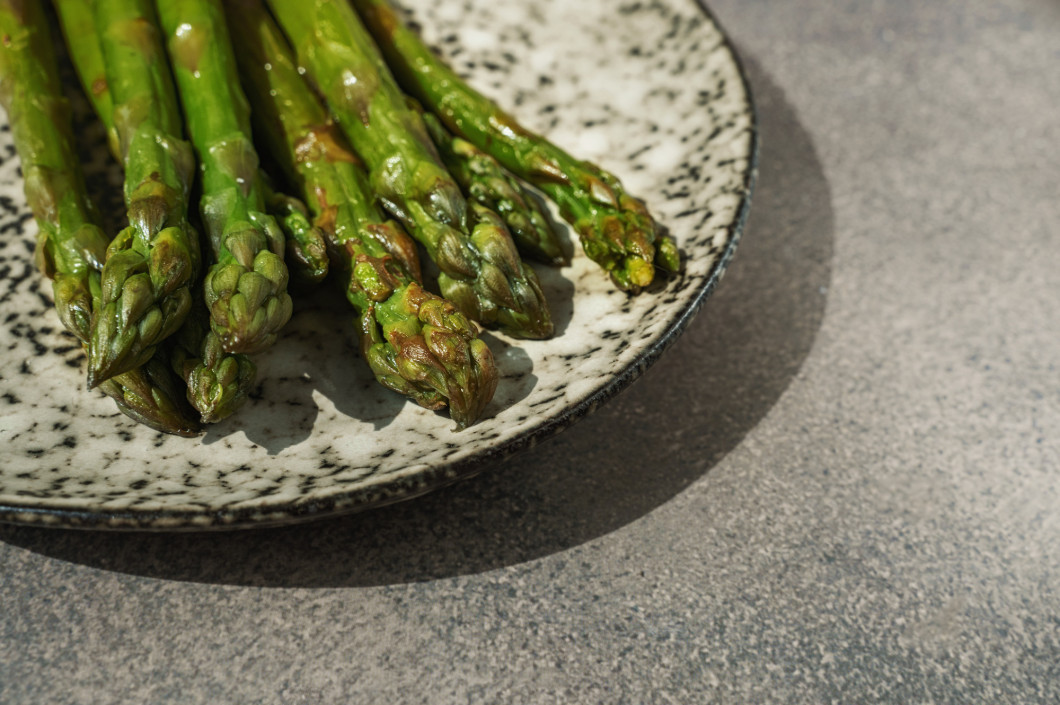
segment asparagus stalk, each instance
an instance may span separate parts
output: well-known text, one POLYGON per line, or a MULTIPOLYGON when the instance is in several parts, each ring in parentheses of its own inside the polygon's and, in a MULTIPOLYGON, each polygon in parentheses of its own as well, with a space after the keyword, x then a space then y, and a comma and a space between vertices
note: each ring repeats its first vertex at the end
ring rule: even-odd
POLYGON ((521 255, 555 266, 565 265, 568 261, 558 237, 539 201, 525 190, 522 184, 492 157, 462 138, 452 135, 432 113, 422 113, 422 118, 445 165, 456 179, 469 199, 501 215, 521 255))
MULTIPOLYGON (((0 0, 0 99, 8 115, 17 151, 21 157, 26 197, 39 224, 37 263, 44 274, 53 279, 53 294, 59 319, 84 345, 89 341, 93 308, 99 305, 100 277, 108 241, 95 220, 74 145, 68 106, 63 96, 46 21, 39 3, 0 0)), ((167 369, 151 362, 102 382, 98 388, 113 399, 123 413, 159 431, 192 436, 198 431, 195 421, 188 416, 167 369)))
MULTIPOLYGON (((112 153, 120 159, 116 132, 113 120, 113 106, 107 84, 102 52, 95 34, 91 0, 53 0, 74 66, 86 94, 107 130, 112 153)), ((285 235, 287 262, 302 282, 317 283, 323 280, 327 273, 328 259, 323 235, 309 222, 305 212, 305 206, 290 196, 266 189, 267 211, 275 217, 285 235)))
MULTIPOLYGON (((53 0, 74 66, 87 96, 106 127, 112 153, 120 159, 116 132, 113 120, 113 106, 107 84, 102 52, 95 34, 91 0, 53 0)), ((305 205, 285 194, 267 191, 266 202, 268 212, 275 217, 284 233, 286 242, 286 259, 293 272, 301 281, 318 284, 326 276, 328 261, 325 243, 321 233, 312 226, 305 214, 305 205)))
POLYGON ((97 387, 115 401, 120 411, 137 422, 161 432, 192 438, 200 433, 200 427, 191 414, 183 397, 183 386, 166 366, 163 353, 155 355, 143 365, 129 372, 118 375, 103 382, 97 387))
POLYGON ((373 201, 365 172, 317 98, 302 79, 287 43, 259 0, 242 0, 226 5, 232 22, 238 16, 244 30, 233 37, 244 83, 253 100, 260 131, 292 182, 298 185, 315 219, 330 239, 336 267, 343 272, 347 298, 358 313, 362 353, 379 382, 433 410, 449 404, 451 416, 462 428, 476 420, 492 396, 498 380, 491 353, 473 326, 451 303, 425 291, 414 279, 407 264, 415 262, 414 247, 397 225, 385 218, 373 201))
POLYGON ((275 218, 285 236, 285 259, 293 276, 299 281, 316 285, 326 277, 329 267, 329 261, 326 244, 322 231, 310 222, 305 204, 298 199, 287 194, 271 190, 267 185, 267 181, 262 177, 265 187, 267 212, 275 218))
MULTIPOLYGON (((84 91, 97 115, 113 115, 113 103, 107 80, 102 50, 95 28, 92 0, 52 0, 69 55, 84 91)), ((104 121, 111 153, 120 160, 120 148, 112 117, 108 121, 104 121)))
MULTIPOLYGON (((244 402, 255 378, 256 368, 244 354, 224 352, 219 338, 210 328, 200 290, 196 287, 191 308, 180 330, 163 344, 174 372, 186 382, 186 399, 199 414, 203 423, 217 422, 233 412, 244 402)), ((90 0, 53 0, 75 68, 94 108, 109 135, 116 135, 113 107, 106 84, 102 50, 94 25, 90 0)), ((111 140, 111 147, 117 156, 117 138, 111 140)), ((154 376, 161 379, 163 373, 155 371, 154 376)), ((142 392, 133 396, 137 399, 143 396, 142 392)))
POLYGON ((443 294, 469 316, 486 323, 494 323, 510 334, 533 338, 550 337, 554 329, 535 273, 521 261, 507 230, 492 219, 475 219, 458 187, 437 156, 420 118, 409 108, 363 26, 347 3, 316 0, 269 0, 269 4, 292 45, 298 49, 298 61, 322 93, 341 128, 368 167, 371 186, 386 209, 420 241, 440 269, 439 284, 443 294))
POLYGON ((125 199, 129 217, 128 236, 119 236, 112 242, 102 274, 101 305, 94 313, 89 352, 89 386, 143 363, 153 354, 156 344, 177 330, 185 317, 191 300, 190 286, 199 263, 198 240, 186 217, 194 162, 190 148, 181 138, 182 126, 165 59, 148 0, 100 0, 93 5, 95 26, 98 30, 111 99, 120 158, 125 169, 125 199))
POLYGON ((205 276, 205 299, 211 314, 211 326, 227 352, 257 352, 271 345, 292 313, 292 303, 287 291, 289 273, 283 259, 286 238, 273 216, 268 213, 258 167, 259 161, 250 138, 250 109, 239 85, 237 71, 220 3, 203 0, 168 0, 157 4, 192 143, 199 159, 202 180, 201 215, 216 259, 205 276))
POLYGON ((451 130, 494 157, 511 172, 541 189, 559 205, 561 212, 579 234, 585 253, 606 270, 619 288, 635 293, 652 282, 656 266, 669 271, 680 270, 680 256, 675 242, 662 232, 640 200, 627 193, 615 176, 590 163, 576 159, 542 137, 524 128, 510 115, 471 87, 446 65, 398 17, 388 0, 352 0, 402 85, 430 111, 437 115, 451 130))
POLYGON ((201 293, 197 293, 184 324, 173 338, 173 344, 168 351, 170 364, 174 372, 185 381, 187 399, 198 412, 202 423, 215 423, 234 413, 246 400, 253 386, 256 375, 256 367, 248 355, 239 353, 229 353, 224 350, 220 337, 211 329, 209 315, 201 293))

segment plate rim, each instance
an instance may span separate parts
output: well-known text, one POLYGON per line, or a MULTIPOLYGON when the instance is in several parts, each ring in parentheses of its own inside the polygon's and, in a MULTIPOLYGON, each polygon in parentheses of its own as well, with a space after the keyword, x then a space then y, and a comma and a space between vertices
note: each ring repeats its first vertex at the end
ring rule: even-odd
POLYGON ((732 223, 728 226, 730 237, 723 250, 689 303, 655 341, 601 387, 560 414, 526 430, 499 444, 459 460, 431 465, 411 476, 393 477, 321 498, 298 501, 279 507, 251 507, 210 510, 177 510, 155 509, 133 510, 87 510, 39 502, 27 507, 0 502, 0 522, 19 525, 68 529, 121 531, 190 532, 269 528, 303 523, 351 514, 413 499, 473 476, 565 430, 626 389, 646 372, 676 341, 699 312, 720 281, 736 250, 745 229, 757 180, 760 140, 757 109, 744 64, 728 32, 703 0, 693 2, 721 34, 721 42, 734 63, 743 90, 750 119, 748 165, 743 181, 743 192, 732 223))

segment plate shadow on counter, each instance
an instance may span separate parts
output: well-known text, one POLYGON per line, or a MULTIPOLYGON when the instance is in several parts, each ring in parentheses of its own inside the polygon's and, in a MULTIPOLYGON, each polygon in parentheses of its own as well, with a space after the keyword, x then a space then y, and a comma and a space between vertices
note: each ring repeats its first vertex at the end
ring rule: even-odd
POLYGON ((414 582, 482 572, 557 553, 619 529, 673 498, 724 458, 767 413, 795 377, 813 344, 824 313, 833 247, 834 223, 830 190, 810 137, 778 86, 751 60, 745 65, 757 103, 761 139, 760 174, 747 231, 723 283, 674 347, 636 384, 570 430, 474 477, 416 500, 345 517, 285 528, 202 534, 103 533, 0 526, 0 540, 53 558, 145 577, 208 583, 280 587, 367 586, 414 582))

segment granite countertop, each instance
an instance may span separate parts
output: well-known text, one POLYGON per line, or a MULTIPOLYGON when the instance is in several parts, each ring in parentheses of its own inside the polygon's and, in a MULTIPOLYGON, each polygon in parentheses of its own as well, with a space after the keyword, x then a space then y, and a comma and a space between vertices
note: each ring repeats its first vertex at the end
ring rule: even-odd
POLYGON ((760 114, 762 147, 758 188, 740 251, 715 295, 676 346, 632 388, 565 433, 474 478, 419 500, 353 516, 289 528, 211 535, 108 534, 0 526, 0 703, 597 703, 1050 703, 1060 701, 1060 281, 1058 269, 1060 102, 1060 5, 1050 0, 831 1, 827 0, 712 0, 745 63, 760 114))

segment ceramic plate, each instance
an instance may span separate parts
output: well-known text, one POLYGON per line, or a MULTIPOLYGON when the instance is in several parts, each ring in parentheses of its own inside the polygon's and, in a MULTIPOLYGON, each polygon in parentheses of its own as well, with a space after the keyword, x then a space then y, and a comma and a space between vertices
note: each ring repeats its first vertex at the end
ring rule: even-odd
MULTIPOLYGON (((620 176, 630 192, 641 195, 677 240, 685 258, 685 272, 634 298, 621 292, 577 249, 571 266, 558 271, 539 268, 559 334, 551 341, 527 342, 486 335, 503 376, 485 419, 459 433, 446 415, 427 411, 378 386, 357 354, 350 310, 315 298, 299 306, 280 344, 259 358, 259 384, 247 406, 194 440, 162 435, 130 422, 104 396, 85 390, 83 356, 73 337, 64 332, 50 304, 50 288, 34 269, 32 255, 35 228, 24 199, 9 132, 0 133, 0 381, 0 520, 70 527, 164 529, 220 528, 284 523, 361 509, 412 497, 469 474, 568 426, 628 385, 670 345, 712 290, 734 249, 748 207, 756 149, 753 109, 737 59, 719 28, 695 0, 612 1, 521 0, 405 1, 424 33, 476 85, 515 113, 522 122, 578 155, 597 162, 620 176)), ((89 170, 105 210, 121 211, 113 166, 107 168, 102 132, 89 123, 77 132, 94 144, 89 170)))

